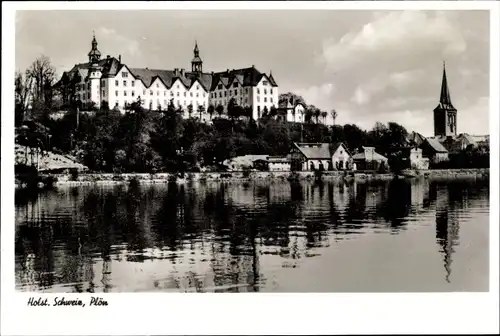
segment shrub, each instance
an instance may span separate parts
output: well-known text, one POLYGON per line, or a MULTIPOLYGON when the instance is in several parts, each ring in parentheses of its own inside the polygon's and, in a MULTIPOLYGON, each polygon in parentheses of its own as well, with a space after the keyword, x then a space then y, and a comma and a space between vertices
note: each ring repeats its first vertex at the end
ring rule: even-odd
POLYGON ((71 181, 78 181, 79 175, 79 171, 77 169, 73 169, 74 170, 71 170, 70 174, 71 178, 71 181))
POLYGON ((251 168, 247 166, 246 165, 243 169, 243 177, 246 178, 250 177, 251 172, 251 168))

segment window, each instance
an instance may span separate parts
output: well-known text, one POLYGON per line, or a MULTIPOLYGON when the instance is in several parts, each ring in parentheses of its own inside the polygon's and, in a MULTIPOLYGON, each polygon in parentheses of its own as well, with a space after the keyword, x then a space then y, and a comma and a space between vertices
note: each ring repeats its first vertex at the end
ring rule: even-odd
POLYGON ((266 86, 268 85, 268 81, 263 81, 263 85, 266 86))
POLYGON ((204 99, 206 96, 206 94, 204 92, 203 95, 204 99))
POLYGON ((260 102, 260 98, 261 97, 257 96, 257 102, 260 102))
POLYGON ((118 96, 118 91, 115 91, 115 95, 118 96))
POLYGON ((264 90, 264 94, 267 94, 267 90, 265 88, 264 90))
POLYGON ((179 91, 178 93, 177 91, 177 97, 181 96, 180 95, 179 91))
POLYGON ((274 89, 270 88, 270 94, 273 94, 273 90, 274 89))
POLYGON ((238 94, 236 89, 235 91, 234 89, 234 95, 237 95, 238 94))
POLYGON ((178 84, 177 87, 178 90, 180 88, 178 84))
POLYGON ((119 85, 119 81, 117 80, 115 80, 115 86, 118 86, 119 85))
POLYGON ((196 90, 199 90, 199 85, 197 85, 196 88, 196 90))
POLYGON ((89 91, 88 93, 88 99, 92 98, 91 97, 91 93, 89 91))
POLYGON ((186 105, 186 101, 185 102, 184 100, 183 105, 186 105))
POLYGON ((150 91, 150 95, 153 95, 153 91, 151 89, 150 91))
POLYGON ((135 81, 133 80, 131 82, 133 88, 135 85, 135 81))
POLYGON ((143 94, 145 97, 146 94, 146 90, 143 90, 143 94))
POLYGON ((224 97, 227 97, 227 91, 224 91, 224 97))
POLYGON ((264 97, 264 102, 267 102, 267 97, 264 97))
POLYGON ((217 87, 218 90, 221 90, 222 88, 222 84, 219 84, 217 87))
POLYGON ((159 84, 157 82, 156 87, 159 88, 159 84))
POLYGON ((127 78, 128 76, 128 72, 122 72, 122 76, 123 78, 127 78))
POLYGON ((123 82, 123 86, 127 86, 127 82, 125 79, 123 82))
POLYGON ((238 83, 236 81, 234 84, 233 82, 233 87, 236 88, 238 87, 238 83))
POLYGON ((124 91, 124 96, 127 96, 127 91, 124 91))
POLYGON ((222 92, 219 92, 219 98, 222 98, 222 92))
POLYGON ((245 88, 245 93, 248 94, 248 88, 245 88))
POLYGON ((179 106, 180 105, 180 101, 178 99, 177 101, 177 105, 179 106))
POLYGON ((197 99, 199 97, 199 93, 197 91, 196 95, 197 99))
POLYGON ((273 102, 273 98, 271 96, 270 101, 272 104, 273 102))
POLYGON ((173 97, 174 95, 174 94, 171 90, 170 92, 170 96, 173 97))
POLYGON ((260 91, 258 87, 257 90, 257 94, 260 94, 260 91))
POLYGON ((187 93, 185 92, 183 93, 184 97, 187 97, 187 93))
POLYGON ((190 92, 190 97, 193 97, 193 92, 190 92))
POLYGON ((131 96, 134 97, 135 95, 135 91, 131 91, 131 96))
POLYGON ((104 87, 105 87, 105 81, 103 80, 101 80, 101 86, 104 87))
POLYGON ((104 98, 105 94, 105 90, 102 90, 102 95, 104 98))
POLYGON ((159 93, 159 91, 156 92, 157 96, 161 95, 159 93))

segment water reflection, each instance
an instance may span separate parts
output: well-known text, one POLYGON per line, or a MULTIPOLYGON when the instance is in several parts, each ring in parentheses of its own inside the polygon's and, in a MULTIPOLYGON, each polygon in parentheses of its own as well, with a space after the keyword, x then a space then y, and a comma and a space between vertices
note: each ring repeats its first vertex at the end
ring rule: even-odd
MULTIPOLYGON (((470 219, 487 226, 489 182, 433 182, 423 180, 401 180, 373 183, 316 183, 260 182, 241 184, 219 183, 130 187, 72 187, 38 193, 16 192, 16 284, 19 290, 77 292, 143 291, 247 292, 284 290, 283 278, 299 277, 308 291, 315 291, 313 282, 323 277, 321 270, 329 271, 329 260, 345 253, 345 264, 355 263, 366 277, 374 276, 373 266, 352 257, 352 253, 376 254, 377 250, 369 250, 373 240, 389 236, 395 237, 384 243, 393 249, 394 259, 386 262, 404 264, 410 262, 399 255, 398 241, 409 241, 430 254, 422 257, 423 271, 432 273, 433 244, 437 243, 441 254, 443 275, 434 280, 436 288, 446 284, 460 283, 461 277, 451 277, 461 223, 468 223, 470 219), (435 226, 434 243, 425 238, 426 228, 435 226), (319 271, 313 280, 307 270, 317 266, 319 271), (408 228, 421 231, 423 235, 407 232, 408 228)), ((393 273, 390 278, 397 286, 400 276, 393 273)), ((422 284, 421 290, 426 291, 433 283, 422 284)), ((336 275, 336 281, 342 281, 342 275, 336 275)), ((325 290, 337 291, 333 285, 325 290)), ((361 292, 371 288, 356 288, 361 292)))

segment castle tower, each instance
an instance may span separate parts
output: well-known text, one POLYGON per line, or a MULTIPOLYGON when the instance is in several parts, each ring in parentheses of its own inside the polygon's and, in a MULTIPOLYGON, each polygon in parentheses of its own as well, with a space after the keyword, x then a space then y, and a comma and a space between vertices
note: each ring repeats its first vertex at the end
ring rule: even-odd
POLYGON ((92 44, 92 48, 90 52, 88 53, 89 61, 90 63, 94 63, 99 61, 101 56, 101 54, 99 50, 97 48, 97 44, 98 44, 95 37, 95 33, 93 36, 92 44))
POLYGON ((195 42, 194 55, 194 56, 191 63, 192 63, 192 72, 194 73, 201 74, 202 72, 202 64, 203 64, 202 60, 199 55, 199 51, 198 47, 197 42, 195 42))
POLYGON ((440 100, 439 104, 434 110, 434 136, 456 136, 457 132, 457 111, 454 107, 451 102, 450 94, 448 86, 445 65, 443 61, 443 73, 441 89, 440 100))
POLYGON ((100 84, 102 73, 103 68, 99 64, 101 54, 97 48, 97 42, 94 34, 92 42, 92 49, 89 53, 89 62, 91 63, 89 68, 88 79, 90 83, 89 90, 90 96, 90 100, 95 103, 96 107, 100 107, 101 97, 100 84))

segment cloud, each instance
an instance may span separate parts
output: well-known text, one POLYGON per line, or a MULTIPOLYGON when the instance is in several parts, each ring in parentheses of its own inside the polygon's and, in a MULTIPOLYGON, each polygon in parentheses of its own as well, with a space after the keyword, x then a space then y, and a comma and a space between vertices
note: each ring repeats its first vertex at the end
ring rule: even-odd
POLYGON ((331 83, 325 83, 318 86, 311 86, 307 88, 300 88, 293 91, 295 92, 303 97, 307 103, 307 104, 314 105, 319 108, 327 110, 332 109, 331 102, 332 95, 335 91, 335 86, 331 83))
POLYGON ((115 49, 119 49, 125 51, 126 56, 134 57, 138 57, 141 53, 140 46, 138 41, 126 36, 119 34, 115 29, 104 27, 100 27, 97 32, 98 36, 99 43, 102 43, 104 45, 115 45, 119 47, 115 49))
POLYGON ((465 51, 467 47, 465 40, 460 31, 455 26, 448 16, 437 14, 433 12, 415 11, 393 11, 384 14, 376 13, 372 22, 367 23, 358 30, 346 33, 338 40, 329 39, 324 41, 320 60, 326 64, 327 69, 334 70, 352 69, 368 61, 375 69, 378 62, 386 63, 391 61, 395 65, 406 66, 417 63, 422 57, 433 55, 442 57, 461 53, 465 51))

